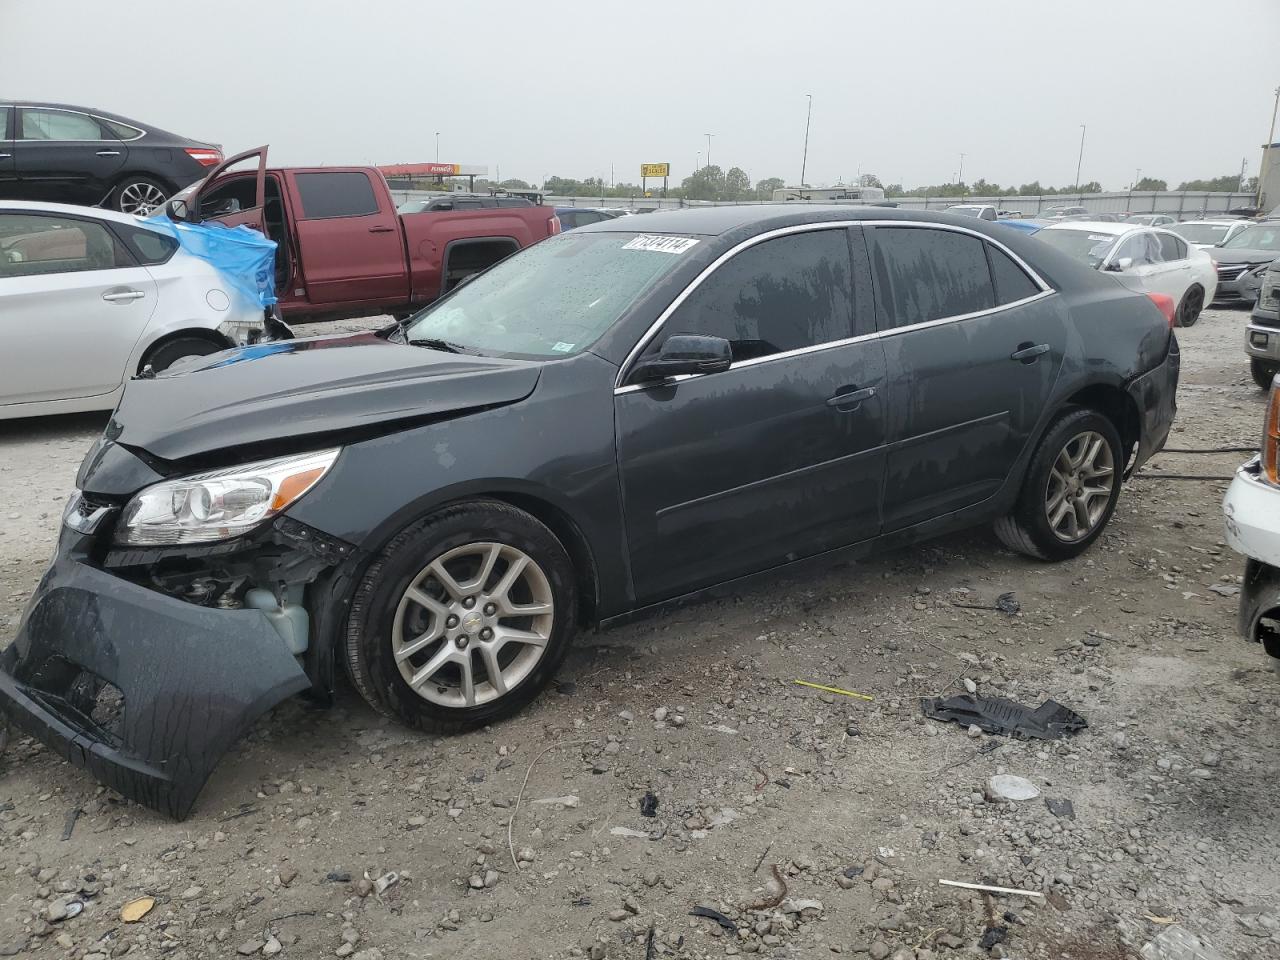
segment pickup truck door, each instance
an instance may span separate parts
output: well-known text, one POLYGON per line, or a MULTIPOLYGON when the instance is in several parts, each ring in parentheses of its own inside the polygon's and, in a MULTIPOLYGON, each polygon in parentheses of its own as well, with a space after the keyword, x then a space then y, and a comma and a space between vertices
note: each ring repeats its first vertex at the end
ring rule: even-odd
POLYGON ((191 212, 187 218, 195 222, 217 222, 229 227, 240 225, 246 225, 266 235, 265 222, 266 164, 268 147, 264 146, 230 157, 215 168, 195 190, 191 199, 191 212), (223 199, 220 178, 228 169, 255 157, 259 160, 252 180, 246 176, 243 188, 234 199, 223 199), (216 190, 218 199, 210 197, 216 190))
POLYGON ((308 303, 316 304, 376 301, 406 302, 409 295, 409 276, 402 225, 384 181, 373 171, 350 169, 288 171, 287 176, 296 221, 294 227, 308 303))

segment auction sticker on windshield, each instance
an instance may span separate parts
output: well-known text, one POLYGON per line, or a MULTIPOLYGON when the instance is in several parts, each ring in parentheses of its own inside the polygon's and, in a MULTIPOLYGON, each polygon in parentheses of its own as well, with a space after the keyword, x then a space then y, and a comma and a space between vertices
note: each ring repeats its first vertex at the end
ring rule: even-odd
POLYGON ((695 238, 670 236, 648 235, 641 234, 635 237, 624 245, 621 249, 638 250, 676 254, 680 254, 688 250, 699 241, 695 238))

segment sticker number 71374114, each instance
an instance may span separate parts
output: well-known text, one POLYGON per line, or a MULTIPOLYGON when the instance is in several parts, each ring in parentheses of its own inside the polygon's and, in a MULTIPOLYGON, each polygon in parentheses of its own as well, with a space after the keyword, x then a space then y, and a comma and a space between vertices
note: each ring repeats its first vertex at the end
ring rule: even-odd
POLYGON ((641 235, 635 237, 624 245, 622 249, 679 254, 688 250, 698 242, 696 238, 654 235, 641 235))

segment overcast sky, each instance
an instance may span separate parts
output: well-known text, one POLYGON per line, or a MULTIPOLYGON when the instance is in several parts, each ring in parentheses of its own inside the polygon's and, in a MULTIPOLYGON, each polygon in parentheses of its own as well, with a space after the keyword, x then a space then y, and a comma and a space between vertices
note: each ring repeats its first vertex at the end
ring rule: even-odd
POLYGON ((928 0, 651 3, 573 0, 455 5, 405 0, 0 0, 0 95, 96 106, 234 150, 270 142, 275 165, 433 161, 438 130, 442 161, 485 164, 503 175, 540 183, 547 175, 638 180, 639 163, 669 161, 675 183, 688 174, 711 140, 711 162, 794 183, 801 173, 807 93, 814 97, 806 180, 820 185, 866 173, 909 186, 953 180, 964 152, 964 180, 1065 185, 1074 180, 1082 123, 1087 125, 1081 180, 1123 190, 1138 169, 1171 182, 1236 172, 1244 158, 1256 174, 1280 75, 1280 0, 928 0))

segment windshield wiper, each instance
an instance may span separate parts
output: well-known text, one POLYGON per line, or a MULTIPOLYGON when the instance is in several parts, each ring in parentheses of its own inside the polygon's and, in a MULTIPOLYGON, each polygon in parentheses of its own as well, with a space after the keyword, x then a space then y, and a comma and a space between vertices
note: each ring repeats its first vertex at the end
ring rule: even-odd
POLYGON ((420 338, 408 340, 409 345, 427 348, 453 354, 461 354, 466 352, 462 346, 442 339, 434 338, 420 338))

